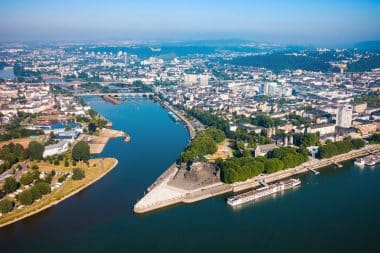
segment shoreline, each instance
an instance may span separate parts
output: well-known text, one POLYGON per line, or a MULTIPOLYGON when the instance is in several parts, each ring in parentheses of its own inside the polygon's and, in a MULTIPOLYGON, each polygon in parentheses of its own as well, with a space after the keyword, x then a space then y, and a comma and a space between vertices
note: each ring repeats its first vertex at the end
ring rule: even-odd
MULTIPOLYGON (((66 195, 60 199, 50 203, 49 204, 31 212, 24 215, 13 220, 3 223, 0 224, 0 228, 10 225, 17 222, 34 215, 43 211, 58 204, 63 201, 75 195, 93 184, 102 178, 118 165, 118 160, 115 158, 107 158, 109 159, 113 159, 114 161, 113 165, 108 169, 101 174, 98 177, 91 181, 85 184, 71 192, 66 195)), ((100 158, 103 159, 105 158, 100 158)))
POLYGON ((167 110, 170 111, 179 117, 179 118, 185 125, 188 130, 189 136, 191 141, 195 136, 196 134, 196 130, 189 120, 175 109, 171 106, 163 101, 159 100, 154 100, 160 105, 167 110))
POLYGON ((91 155, 98 154, 102 153, 109 140, 113 138, 118 138, 123 137, 126 143, 130 141, 130 136, 126 133, 124 131, 111 129, 103 128, 99 134, 98 136, 86 135, 86 139, 90 139, 89 143, 90 149, 90 153, 91 155))
POLYGON ((168 174, 166 178, 161 180, 160 184, 156 186, 135 204, 133 211, 137 214, 142 214, 152 212, 160 209, 179 204, 187 204, 210 198, 228 193, 235 193, 251 189, 260 186, 259 180, 265 180, 266 183, 270 183, 294 176, 303 174, 309 172, 313 172, 310 170, 317 170, 325 168, 336 163, 355 159, 355 158, 367 155, 373 152, 380 151, 380 144, 376 144, 374 145, 370 145, 358 150, 353 150, 347 153, 341 154, 327 159, 311 161, 305 163, 299 166, 267 175, 255 177, 243 182, 238 182, 231 184, 226 184, 221 182, 213 184, 203 188, 191 191, 187 191, 177 188, 178 192, 177 196, 166 200, 162 200, 151 204, 143 204, 144 199, 151 193, 156 195, 160 195, 160 185, 165 185, 165 182, 169 181, 175 173, 165 173, 172 168, 171 167, 164 171, 161 175, 168 174))

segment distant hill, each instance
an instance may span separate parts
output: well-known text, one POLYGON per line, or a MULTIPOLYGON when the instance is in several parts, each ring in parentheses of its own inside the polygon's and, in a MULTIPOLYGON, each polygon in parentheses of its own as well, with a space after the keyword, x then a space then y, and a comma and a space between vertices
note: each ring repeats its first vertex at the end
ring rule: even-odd
POLYGON ((375 40, 377 41, 370 41, 360 42, 354 45, 355 48, 362 50, 380 50, 380 40, 375 40))
POLYGON ((348 66, 348 71, 351 72, 358 72, 371 71, 371 70, 376 68, 380 68, 380 55, 376 53, 373 53, 373 54, 365 58, 363 58, 356 62, 350 63, 348 66))
POLYGON ((284 53, 277 53, 269 54, 238 57, 225 62, 235 65, 244 66, 250 66, 269 69, 276 73, 277 73, 283 70, 293 70, 300 69, 310 71, 336 72, 337 70, 332 67, 328 62, 334 59, 335 56, 331 53, 322 55, 310 52, 307 56, 299 56, 291 55, 284 53))

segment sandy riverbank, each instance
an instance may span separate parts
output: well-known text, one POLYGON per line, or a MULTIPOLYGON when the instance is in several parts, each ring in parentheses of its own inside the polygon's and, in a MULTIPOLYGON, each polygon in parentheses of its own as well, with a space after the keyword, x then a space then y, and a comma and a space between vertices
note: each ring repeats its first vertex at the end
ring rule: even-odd
POLYGON ((84 179, 76 181, 70 179, 64 183, 61 187, 55 190, 51 193, 47 195, 42 197, 38 202, 34 202, 32 205, 19 209, 14 210, 9 213, 3 215, 0 219, 0 228, 11 224, 31 216, 58 204, 68 198, 74 195, 88 187, 103 177, 115 167, 117 166, 118 160, 114 158, 104 158, 100 159, 91 159, 89 168, 85 169, 86 175, 84 179), (95 167, 92 165, 96 163, 98 165, 95 167))
POLYGON ((110 139, 113 138, 123 137, 127 139, 129 142, 130 138, 129 135, 128 135, 122 131, 104 128, 99 132, 100 133, 96 136, 88 135, 85 137, 88 141, 90 148, 90 153, 93 154, 100 154, 110 139))
POLYGON ((218 196, 223 194, 243 191, 258 187, 260 185, 259 181, 263 180, 268 183, 270 183, 307 172, 313 169, 317 170, 328 166, 335 163, 353 159, 357 157, 364 156, 371 152, 380 151, 380 144, 367 146, 359 150, 354 150, 348 153, 343 154, 327 159, 310 161, 294 168, 291 168, 271 174, 256 177, 243 182, 239 182, 232 184, 217 183, 204 188, 188 191, 168 185, 167 183, 175 174, 175 172, 169 173, 166 178, 161 180, 160 184, 156 185, 152 190, 136 203, 134 210, 135 213, 145 213, 177 204, 184 203, 191 203, 212 197, 218 196))

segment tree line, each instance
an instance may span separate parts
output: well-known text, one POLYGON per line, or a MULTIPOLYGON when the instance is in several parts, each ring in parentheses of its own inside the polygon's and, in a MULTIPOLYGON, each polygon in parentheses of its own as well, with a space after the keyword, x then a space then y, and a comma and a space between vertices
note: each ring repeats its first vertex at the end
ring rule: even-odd
POLYGON ((262 173, 270 174, 284 169, 295 167, 307 161, 308 159, 308 151, 304 148, 282 147, 275 149, 266 156, 253 158, 249 156, 241 157, 234 157, 230 159, 223 161, 218 161, 217 163, 221 171, 221 178, 223 182, 228 183, 232 183, 240 181, 244 181, 251 178, 259 175, 262 173))
POLYGON ((202 123, 207 126, 216 128, 222 131, 227 135, 229 134, 229 124, 227 120, 223 119, 223 118, 213 114, 211 112, 207 112, 195 109, 192 109, 187 111, 187 113, 197 119, 202 123))
POLYGON ((221 130, 214 128, 209 128, 203 133, 197 134, 195 138, 191 142, 187 149, 181 154, 181 161, 187 163, 192 162, 198 159, 202 159, 204 155, 216 153, 217 149, 217 143, 222 142, 225 138, 225 134, 221 130))
POLYGON ((319 147, 319 157, 323 159, 324 158, 328 158, 341 154, 349 152, 354 149, 359 149, 365 146, 365 144, 364 140, 360 139, 353 139, 350 137, 346 137, 343 141, 339 141, 335 142, 328 141, 323 145, 319 147))

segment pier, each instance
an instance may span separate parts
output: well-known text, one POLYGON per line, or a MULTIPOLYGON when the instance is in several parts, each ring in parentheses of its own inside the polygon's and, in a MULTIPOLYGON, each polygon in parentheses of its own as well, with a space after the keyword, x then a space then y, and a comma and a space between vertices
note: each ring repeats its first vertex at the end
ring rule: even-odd
POLYGON ((312 171, 315 175, 319 175, 320 173, 321 172, 314 170, 316 169, 310 169, 310 171, 312 171))

